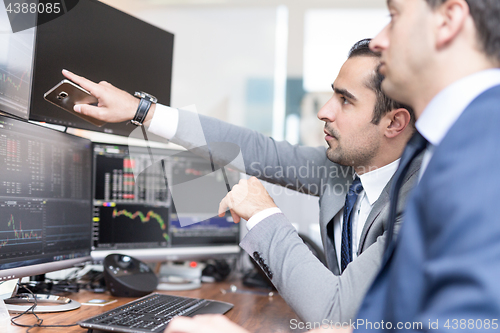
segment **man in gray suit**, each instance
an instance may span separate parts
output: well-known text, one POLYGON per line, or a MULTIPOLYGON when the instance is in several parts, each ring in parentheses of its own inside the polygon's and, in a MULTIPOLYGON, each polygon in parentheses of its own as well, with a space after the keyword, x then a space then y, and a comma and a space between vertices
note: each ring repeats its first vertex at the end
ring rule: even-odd
MULTIPOLYGON (((363 297, 379 268, 385 243, 390 181, 396 169, 405 144, 413 133, 412 111, 387 98, 380 90, 381 76, 376 73, 380 57, 368 48, 369 39, 354 45, 333 86, 333 96, 317 115, 325 124, 325 138, 330 148, 293 146, 286 142, 277 142, 256 132, 193 113, 153 104, 145 119, 149 126, 149 130, 189 149, 198 148, 199 133, 194 132, 192 124, 200 123, 206 143, 231 142, 240 146, 246 172, 261 179, 320 197, 320 217, 321 233, 328 269, 312 255, 286 218, 275 205, 260 183, 253 178, 236 185, 221 204, 223 210, 228 205, 236 221, 241 217, 248 220, 247 226, 250 230, 240 244, 260 265, 277 288, 282 296, 304 321, 319 322, 326 319, 342 323, 354 317, 363 297), (347 201, 349 209, 343 209, 347 201)), ((97 84, 65 71, 65 76, 88 90, 99 99, 99 107, 79 104, 74 110, 109 122, 115 122, 133 119, 139 104, 139 100, 105 82, 97 84)), ((398 211, 402 211, 407 194, 416 180, 419 161, 411 167, 401 192, 398 211)), ((207 149, 197 149, 197 153, 208 156, 207 149)), ((224 160, 219 156, 214 156, 214 160, 224 160)))

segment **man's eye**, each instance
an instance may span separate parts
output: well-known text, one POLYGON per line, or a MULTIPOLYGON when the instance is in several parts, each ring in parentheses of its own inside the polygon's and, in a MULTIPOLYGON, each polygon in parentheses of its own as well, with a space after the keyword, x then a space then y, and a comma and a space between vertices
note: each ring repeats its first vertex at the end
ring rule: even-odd
POLYGON ((349 104, 349 101, 343 96, 341 96, 340 99, 342 103, 342 104, 347 105, 345 104, 349 104))
POLYGON ((390 15, 389 13, 390 20, 389 25, 392 25, 394 20, 395 20, 396 15, 392 13, 390 15))

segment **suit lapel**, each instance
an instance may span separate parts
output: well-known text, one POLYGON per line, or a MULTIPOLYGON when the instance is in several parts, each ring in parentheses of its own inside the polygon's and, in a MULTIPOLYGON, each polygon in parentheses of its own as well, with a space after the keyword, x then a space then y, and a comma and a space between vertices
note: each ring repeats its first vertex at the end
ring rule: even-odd
POLYGON ((349 178, 330 178, 326 187, 325 191, 320 198, 320 227, 322 240, 328 267, 334 274, 338 275, 340 274, 336 251, 334 242, 327 236, 327 228, 328 224, 337 213, 343 208, 347 191, 347 179, 352 179, 352 171, 346 176, 349 178))
POLYGON ((358 249, 358 253, 361 253, 366 249, 364 248, 368 233, 370 229, 375 223, 377 220, 377 223, 382 223, 383 221, 378 222, 385 214, 381 215, 382 211, 388 207, 389 199, 389 190, 392 179, 390 180, 382 192, 378 200, 374 204, 373 208, 368 216, 363 228, 358 249))

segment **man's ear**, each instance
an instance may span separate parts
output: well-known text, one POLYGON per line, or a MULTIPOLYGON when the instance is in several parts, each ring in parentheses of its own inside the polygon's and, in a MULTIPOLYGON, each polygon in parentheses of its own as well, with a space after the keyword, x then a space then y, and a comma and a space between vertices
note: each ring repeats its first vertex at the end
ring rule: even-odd
POLYGON ((406 127, 410 124, 411 120, 410 114, 408 110, 404 108, 398 108, 400 109, 395 109, 389 112, 384 116, 386 125, 388 124, 385 130, 385 136, 389 138, 393 138, 397 136, 404 131, 406 127))
POLYGON ((436 9, 435 16, 437 21, 436 28, 436 47, 440 49, 450 44, 462 30, 469 15, 469 7, 465 0, 450 0, 446 1, 436 9))

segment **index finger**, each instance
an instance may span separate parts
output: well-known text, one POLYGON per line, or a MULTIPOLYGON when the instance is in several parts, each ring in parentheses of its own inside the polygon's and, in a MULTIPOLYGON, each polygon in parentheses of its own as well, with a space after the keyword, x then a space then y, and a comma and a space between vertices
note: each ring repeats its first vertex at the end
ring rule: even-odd
POLYGON ((218 214, 219 217, 223 217, 225 214, 225 213, 229 208, 228 204, 226 202, 228 199, 228 194, 222 199, 219 205, 218 214))
POLYGON ((93 95, 98 98, 99 98, 99 85, 96 83, 81 76, 79 76, 65 69, 63 69, 62 74, 67 78, 75 83, 79 85, 83 88, 87 90, 93 95))

